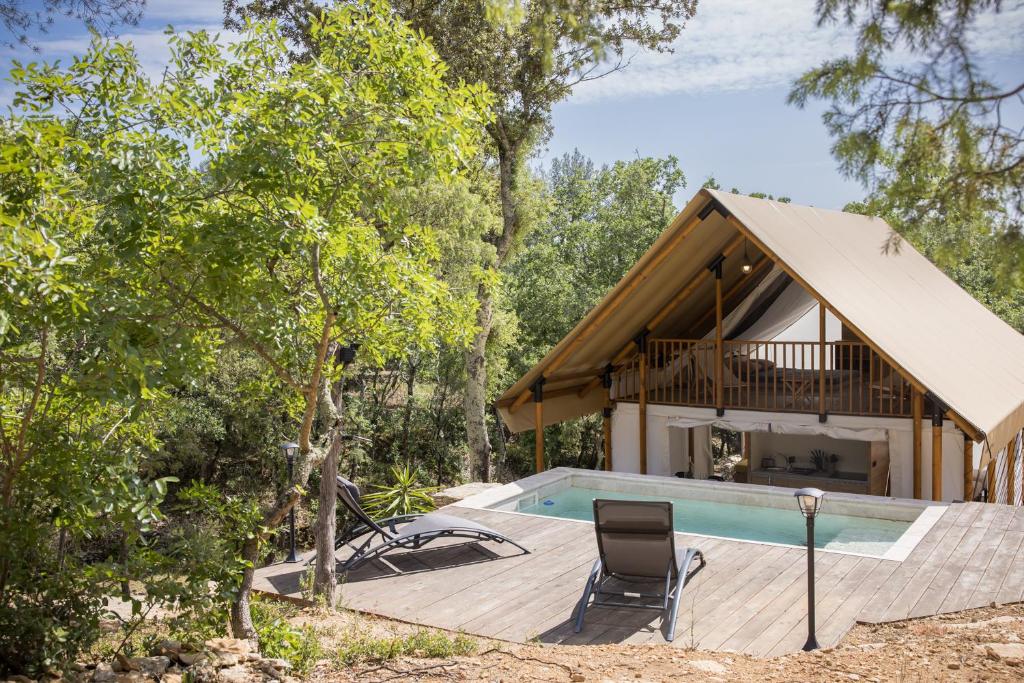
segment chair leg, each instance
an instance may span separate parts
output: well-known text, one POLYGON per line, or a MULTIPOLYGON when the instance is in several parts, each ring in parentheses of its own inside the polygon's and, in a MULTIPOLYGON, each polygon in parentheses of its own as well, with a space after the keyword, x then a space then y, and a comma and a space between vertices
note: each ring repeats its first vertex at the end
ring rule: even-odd
POLYGON ((699 550, 689 549, 683 559, 676 578, 670 609, 668 616, 668 626, 666 636, 666 642, 672 642, 674 638, 679 608, 683 591, 687 583, 690 565, 695 557, 699 557, 700 563, 700 568, 703 568, 706 564, 703 554, 699 550))
POLYGON ((584 623, 585 614, 595 584, 600 574, 601 568, 601 560, 597 559, 593 565, 584 590, 582 595, 577 605, 577 612, 574 627, 574 633, 580 633, 584 623))

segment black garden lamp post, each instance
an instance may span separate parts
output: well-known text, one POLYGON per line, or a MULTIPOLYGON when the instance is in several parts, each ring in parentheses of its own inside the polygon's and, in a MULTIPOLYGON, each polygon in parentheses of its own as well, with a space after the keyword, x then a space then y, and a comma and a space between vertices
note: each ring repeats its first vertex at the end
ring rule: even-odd
POLYGON ((821 508, 824 492, 816 488, 802 488, 794 492, 800 510, 806 520, 807 533, 808 583, 808 638, 802 650, 807 651, 819 648, 815 633, 815 590, 814 567, 814 520, 821 508))
MULTIPOLYGON (((289 487, 293 484, 293 469, 295 457, 300 446, 292 441, 279 445, 287 461, 289 487)), ((290 536, 290 551, 288 556, 285 561, 291 563, 299 562, 296 554, 295 514, 294 505, 289 512, 290 536)))

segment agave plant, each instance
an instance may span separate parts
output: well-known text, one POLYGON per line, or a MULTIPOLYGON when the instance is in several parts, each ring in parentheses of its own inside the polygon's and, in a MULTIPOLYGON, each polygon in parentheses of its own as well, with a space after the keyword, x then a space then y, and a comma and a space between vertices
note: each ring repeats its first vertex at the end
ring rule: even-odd
POLYGON ((362 501, 367 512, 378 518, 429 512, 436 507, 430 494, 439 488, 419 486, 418 472, 407 466, 393 466, 389 469, 394 485, 374 485, 375 491, 362 497, 362 501))

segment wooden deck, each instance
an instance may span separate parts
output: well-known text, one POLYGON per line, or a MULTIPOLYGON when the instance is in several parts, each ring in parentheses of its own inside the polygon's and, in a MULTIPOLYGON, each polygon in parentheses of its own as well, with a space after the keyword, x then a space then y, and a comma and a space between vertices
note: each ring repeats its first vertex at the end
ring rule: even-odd
MULTIPOLYGON (((487 543, 435 545, 416 551, 391 553, 387 561, 369 564, 342 579, 341 604, 348 608, 428 626, 519 642, 534 640, 545 643, 664 643, 659 611, 602 608, 589 610, 583 633, 572 633, 571 615, 597 551, 592 527, 589 523, 450 506, 445 512, 477 520, 521 542, 532 551, 527 556, 510 546, 487 543)), ((890 621, 1022 600, 1024 592, 1024 510, 1006 506, 972 503, 951 505, 903 563, 821 551, 816 555, 818 640, 824 647, 837 643, 856 621, 890 621)), ((806 557, 803 549, 678 534, 678 543, 703 549, 709 563, 687 585, 673 646, 738 651, 760 656, 772 656, 800 649, 806 637, 806 557)), ((257 570, 255 588, 299 599, 304 565, 280 563, 257 570)))

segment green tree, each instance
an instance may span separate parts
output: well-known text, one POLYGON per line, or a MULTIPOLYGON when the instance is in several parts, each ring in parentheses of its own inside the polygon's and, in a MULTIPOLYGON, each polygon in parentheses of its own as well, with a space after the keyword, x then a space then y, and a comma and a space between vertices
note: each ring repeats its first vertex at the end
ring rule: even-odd
MULTIPOLYGON (((53 68, 15 65, 11 75, 21 90, 14 100, 21 113, 5 121, 0 129, 0 225, 0 427, 0 624, 0 670, 37 672, 59 665, 97 636, 102 593, 127 577, 127 559, 84 566, 71 551, 76 544, 114 528, 126 537, 126 547, 133 547, 161 516, 158 506, 165 492, 166 480, 146 481, 140 474, 141 464, 154 447, 154 426, 145 408, 161 398, 161 388, 183 380, 210 357, 210 337, 183 314, 177 303, 154 294, 152 269, 158 264, 142 252, 126 263, 120 257, 125 250, 140 252, 131 229, 110 219, 134 199, 121 193, 113 168, 124 159, 125 147, 104 147, 87 112, 73 110, 64 117, 51 113, 60 103, 49 94, 69 85, 71 78, 53 68)), ((122 47, 104 52, 108 86, 134 58, 122 47)), ((131 147, 158 154, 167 149, 157 140, 134 139, 131 147)), ((114 97, 133 95, 131 89, 111 88, 114 97)), ((74 68, 88 71, 84 62, 74 68)))
MULTIPOLYGON (((994 263, 1004 284, 1021 285, 1022 223, 1024 212, 1024 142, 1020 129, 1008 125, 1024 91, 1023 81, 999 83, 983 72, 976 55, 977 27, 981 20, 998 20, 1004 4, 998 0, 939 0, 931 2, 889 2, 882 0, 820 0, 817 5, 819 24, 839 23, 854 28, 858 37, 854 55, 832 59, 804 74, 794 85, 789 100, 801 107, 815 97, 832 102, 823 120, 835 139, 833 150, 843 172, 864 182, 873 193, 902 193, 903 208, 913 207, 908 225, 950 217, 986 215, 980 229, 1003 237, 1002 256, 994 263)), ((974 242, 968 234, 952 229, 946 237, 962 236, 958 248, 944 253, 964 255, 974 242)))
MULTIPOLYGON (((490 140, 490 154, 497 166, 497 191, 502 221, 498 229, 485 235, 485 241, 494 247, 492 257, 481 265, 500 273, 529 226, 529 200, 523 186, 525 161, 549 131, 552 105, 568 97, 576 85, 624 67, 624 54, 629 47, 666 51, 696 9, 696 0, 629 0, 613 3, 566 3, 555 0, 521 5, 501 1, 449 0, 436 3, 394 2, 394 9, 416 29, 428 36, 448 67, 448 82, 477 82, 485 84, 495 96, 494 117, 486 127, 490 140)), ((490 478, 492 448, 487 428, 488 382, 488 344, 498 312, 495 305, 496 288, 492 280, 481 283, 477 293, 476 332, 465 355, 467 381, 464 404, 471 476, 486 481, 490 478)), ((240 17, 276 17, 284 21, 290 34, 306 47, 307 56, 320 49, 305 28, 311 1, 275 2, 259 0, 243 5, 232 1, 226 5, 228 26, 236 25, 240 17)))
MULTIPOLYGON (((131 285, 163 304, 151 315, 167 327, 180 321, 185 331, 212 330, 259 356, 287 391, 298 420, 297 438, 301 452, 295 484, 264 511, 261 528, 272 528, 295 503, 315 461, 322 461, 316 589, 330 605, 334 600, 335 471, 342 444, 339 348, 361 343, 361 357, 372 364, 441 338, 456 343, 467 338, 472 328, 473 297, 457 295, 437 277, 440 256, 433 228, 403 219, 398 189, 425 181, 452 179, 473 158, 488 99, 485 88, 444 84, 445 68, 431 47, 380 4, 342 7, 319 18, 310 29, 321 49, 314 59, 292 62, 284 35, 272 24, 253 25, 226 53, 205 32, 173 37, 171 64, 157 83, 145 76, 130 48, 96 38, 88 53, 67 68, 29 66, 15 72, 28 131, 56 129, 65 137, 56 144, 69 181, 83 187, 74 200, 101 212, 98 231, 104 255, 122 272, 143 272, 145 280, 131 285)), ((239 635, 252 635, 244 583, 232 618, 239 635)), ((152 325, 146 328, 160 346, 188 356, 173 336, 152 325)), ((144 366, 127 376, 139 382, 169 364, 144 366)), ((261 531, 245 550, 245 561, 255 562, 261 531)))
MULTIPOLYGON (((508 268, 509 303, 518 317, 519 333, 509 350, 511 376, 522 375, 579 322, 626 273, 665 229, 677 211, 672 197, 686 185, 676 157, 656 158, 646 157, 599 167, 577 151, 554 160, 545 178, 549 213, 528 236, 508 268)), ((600 450, 600 421, 588 417, 547 429, 553 465, 594 466, 600 450)), ((533 468, 532 439, 529 454, 517 446, 511 450, 508 468, 517 476, 533 468)))

